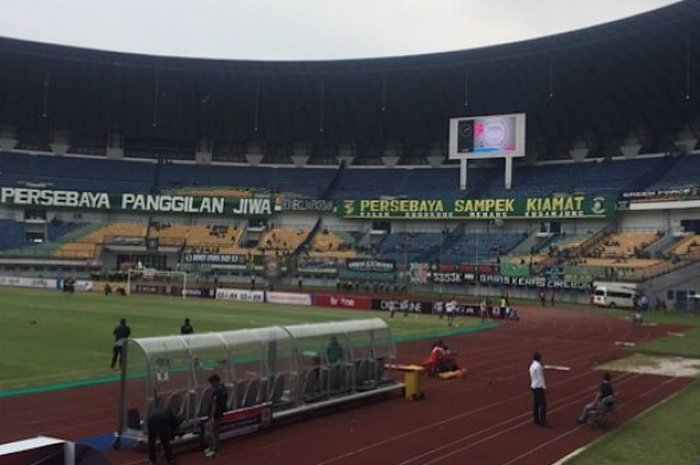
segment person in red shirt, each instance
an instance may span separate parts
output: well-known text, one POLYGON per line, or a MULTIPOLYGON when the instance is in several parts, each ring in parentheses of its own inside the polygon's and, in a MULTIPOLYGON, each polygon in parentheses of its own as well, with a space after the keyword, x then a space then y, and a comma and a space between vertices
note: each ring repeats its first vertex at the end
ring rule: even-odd
POLYGON ((439 373, 441 369, 445 355, 444 343, 440 340, 434 344, 432 348, 429 356, 427 360, 423 362, 423 366, 428 373, 433 376, 439 373))

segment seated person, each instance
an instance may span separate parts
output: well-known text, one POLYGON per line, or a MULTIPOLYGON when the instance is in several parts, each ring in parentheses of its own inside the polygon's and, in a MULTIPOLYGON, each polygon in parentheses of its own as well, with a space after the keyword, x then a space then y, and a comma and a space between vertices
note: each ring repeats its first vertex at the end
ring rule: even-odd
POLYGON ((520 318, 518 312, 514 308, 510 307, 509 314, 509 315, 508 319, 512 321, 520 321, 520 318))
POLYGON ((427 360, 423 362, 423 366, 428 373, 432 375, 439 373, 439 369, 442 365, 442 363, 445 353, 443 341, 439 340, 433 345, 430 354, 427 360))
POLYGON ((336 336, 332 336, 329 342, 326 350, 329 363, 334 364, 344 361, 344 350, 342 346, 338 341, 336 336))
POLYGON ((443 341, 439 340, 434 344, 429 357, 423 364, 423 366, 429 375, 433 376, 448 371, 454 371, 459 369, 456 359, 456 352, 450 350, 444 345, 443 341))
POLYGON ((450 349, 445 345, 443 345, 444 353, 442 361, 442 372, 451 371, 455 371, 459 370, 457 359, 457 352, 450 349))
POLYGON ((603 380, 593 401, 585 406, 581 414, 578 418, 577 421, 582 424, 587 422, 589 415, 602 413, 613 406, 614 402, 614 391, 611 380, 611 376, 608 372, 603 375, 603 380))

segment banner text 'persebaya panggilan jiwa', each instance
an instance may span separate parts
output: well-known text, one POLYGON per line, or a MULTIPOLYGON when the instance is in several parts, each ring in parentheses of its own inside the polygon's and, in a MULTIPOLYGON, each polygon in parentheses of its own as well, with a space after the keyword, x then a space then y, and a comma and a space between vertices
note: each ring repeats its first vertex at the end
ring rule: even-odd
POLYGON ((68 208, 94 210, 114 210, 130 212, 139 212, 192 213, 218 215, 232 214, 236 215, 267 216, 272 214, 272 198, 251 198, 233 199, 209 196, 199 197, 163 194, 158 195, 130 193, 114 194, 103 192, 78 191, 5 187, 0 190, 0 204, 20 207, 29 206, 51 208, 68 208))

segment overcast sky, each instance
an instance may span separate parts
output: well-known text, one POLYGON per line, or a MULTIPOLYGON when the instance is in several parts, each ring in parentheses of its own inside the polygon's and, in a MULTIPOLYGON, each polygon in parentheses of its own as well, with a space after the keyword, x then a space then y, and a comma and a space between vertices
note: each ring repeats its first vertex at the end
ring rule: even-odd
POLYGON ((675 0, 0 0, 0 35, 10 37, 103 49, 154 54, 219 58, 272 60, 331 59, 401 55, 462 49, 513 41, 567 31, 625 17, 671 4, 675 0))

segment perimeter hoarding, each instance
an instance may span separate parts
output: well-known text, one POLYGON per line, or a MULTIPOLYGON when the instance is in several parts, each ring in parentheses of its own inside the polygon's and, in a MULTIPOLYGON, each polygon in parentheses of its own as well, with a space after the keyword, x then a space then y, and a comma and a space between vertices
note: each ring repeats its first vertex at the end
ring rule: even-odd
POLYGON ((445 199, 429 200, 407 199, 383 199, 345 200, 338 205, 338 215, 345 219, 429 220, 444 219, 468 220, 503 219, 564 219, 605 218, 611 216, 615 209, 615 199, 610 196, 575 195, 571 196, 507 198, 499 199, 445 199))

